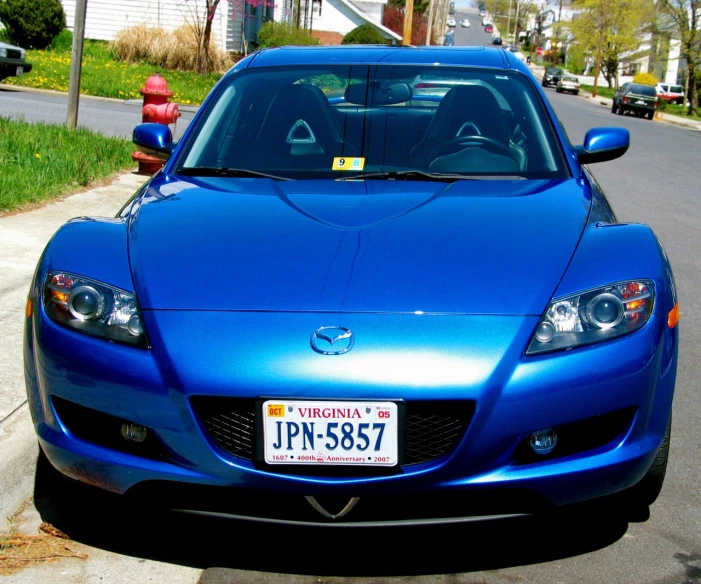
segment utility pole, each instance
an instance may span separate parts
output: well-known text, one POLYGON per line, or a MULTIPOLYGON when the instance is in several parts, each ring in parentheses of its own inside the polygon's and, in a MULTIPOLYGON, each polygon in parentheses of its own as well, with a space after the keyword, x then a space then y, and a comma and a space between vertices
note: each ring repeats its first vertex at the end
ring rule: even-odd
MULTIPOLYGON (((518 40, 516 36, 517 35, 518 21, 519 12, 520 4, 520 0, 517 0, 515 19, 514 28, 513 40, 513 44, 514 46, 518 46, 518 40)), ((508 27, 507 29, 507 34, 508 32, 508 27)))
POLYGON ((414 0, 406 0, 405 8, 404 23, 402 45, 411 45, 412 27, 413 14, 414 0))
POLYGON ((87 0, 76 0, 72 50, 69 78, 69 88, 67 118, 66 124, 68 129, 75 129, 77 124, 82 64, 82 58, 84 42, 84 34, 87 4, 87 0))
MULTIPOLYGON (((512 0, 509 0, 508 18, 507 21, 507 27, 506 31, 508 36, 510 29, 511 12, 512 8, 512 0)), ((506 39, 507 41, 508 43, 508 39, 506 39)))
POLYGON ((429 8, 428 23, 426 35, 426 39, 425 43, 428 47, 431 43, 432 27, 434 8, 434 4, 435 0, 429 0, 429 8))
POLYGON ((600 72, 602 58, 604 37, 604 33, 606 26, 606 1, 602 2, 602 25, 600 30, 596 62, 593 88, 592 93, 592 98, 597 96, 598 83, 600 72))

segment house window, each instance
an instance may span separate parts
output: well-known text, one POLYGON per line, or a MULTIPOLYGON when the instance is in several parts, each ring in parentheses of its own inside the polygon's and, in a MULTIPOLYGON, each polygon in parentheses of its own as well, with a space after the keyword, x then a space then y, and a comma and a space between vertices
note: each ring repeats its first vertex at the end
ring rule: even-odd
POLYGON ((324 0, 312 0, 312 15, 320 17, 322 13, 322 1, 324 0))

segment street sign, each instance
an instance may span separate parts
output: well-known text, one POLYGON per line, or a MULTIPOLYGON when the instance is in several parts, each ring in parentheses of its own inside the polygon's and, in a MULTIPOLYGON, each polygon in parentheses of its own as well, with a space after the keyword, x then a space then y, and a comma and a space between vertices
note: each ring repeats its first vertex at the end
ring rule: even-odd
POLYGON ((536 55, 541 56, 543 53, 543 48, 541 47, 537 47, 536 51, 536 55))

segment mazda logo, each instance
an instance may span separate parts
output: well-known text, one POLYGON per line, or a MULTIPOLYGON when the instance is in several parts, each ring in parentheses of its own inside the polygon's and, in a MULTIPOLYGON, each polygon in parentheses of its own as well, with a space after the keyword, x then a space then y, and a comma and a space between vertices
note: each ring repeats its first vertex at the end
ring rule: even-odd
POLYGON ((312 334, 310 340, 310 346, 316 352, 323 355, 338 355, 347 353, 352 349, 355 343, 355 338, 353 333, 348 328, 337 326, 324 326, 315 330, 312 334))

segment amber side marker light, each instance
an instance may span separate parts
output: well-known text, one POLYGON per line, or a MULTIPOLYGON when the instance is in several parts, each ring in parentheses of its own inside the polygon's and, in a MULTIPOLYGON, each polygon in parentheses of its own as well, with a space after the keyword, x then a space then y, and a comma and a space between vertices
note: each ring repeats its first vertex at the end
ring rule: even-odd
POLYGON ((26 305, 25 312, 27 318, 31 318, 33 311, 33 303, 30 297, 29 299, 28 297, 26 305))
POLYGON ((677 325, 680 319, 680 314, 679 305, 678 302, 668 314, 668 327, 673 328, 677 325))

